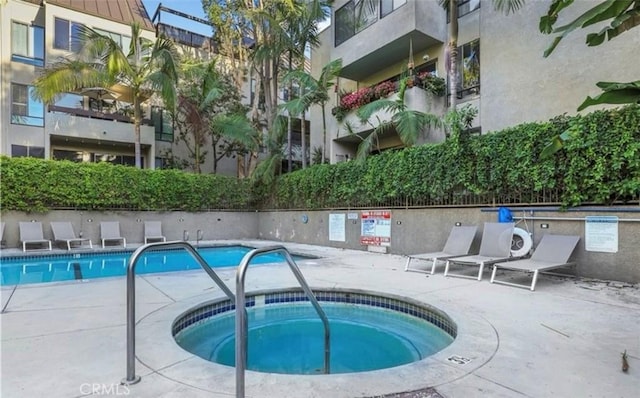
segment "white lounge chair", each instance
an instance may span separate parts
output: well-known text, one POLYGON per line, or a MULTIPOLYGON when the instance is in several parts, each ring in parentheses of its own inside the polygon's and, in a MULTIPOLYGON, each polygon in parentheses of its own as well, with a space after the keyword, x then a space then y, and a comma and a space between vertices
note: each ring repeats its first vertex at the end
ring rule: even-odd
POLYGON ((38 250, 52 250, 52 244, 50 240, 44 238, 42 224, 41 222, 19 222, 20 240, 22 242, 22 246, 23 252, 27 252, 27 245, 39 244, 38 250))
POLYGON ((81 238, 77 237, 72 226, 71 222, 51 222, 51 227, 53 234, 54 238, 54 242, 63 242, 67 245, 67 250, 72 250, 72 245, 76 248, 83 248, 85 242, 88 243, 88 247, 91 248, 93 247, 90 239, 86 238, 81 238))
POLYGON ((0 222, 0 247, 4 249, 5 243, 3 236, 4 228, 5 228, 5 224, 4 222, 0 222))
POLYGON ((166 237, 162 235, 162 223, 159 221, 145 221, 144 226, 144 243, 146 244, 150 242, 156 242, 158 241, 162 242, 166 242, 166 237))
POLYGON ((428 270, 416 268, 409 268, 412 260, 417 259, 421 260, 432 261, 430 273, 434 275, 437 262, 456 257, 468 255, 477 230, 477 226, 455 226, 452 228, 442 251, 409 255, 405 267, 405 271, 428 273, 428 270))
POLYGON ((507 262, 494 264, 490 282, 512 286, 526 288, 534 291, 538 276, 540 272, 563 267, 575 265, 568 261, 576 246, 581 237, 576 236, 547 234, 543 236, 533 254, 530 258, 507 262), (496 280, 496 273, 500 269, 513 270, 533 274, 531 285, 496 280))
POLYGON ((100 224, 101 236, 102 248, 105 248, 106 242, 113 241, 118 241, 122 242, 123 247, 126 247, 126 239, 120 235, 120 231, 119 222, 115 221, 110 221, 108 222, 101 222, 100 224))
POLYGON ((447 260, 445 267, 444 276, 451 276, 481 280, 485 266, 498 262, 510 260, 511 252, 511 245, 513 232, 515 223, 488 223, 487 221, 484 225, 480 249, 478 255, 458 257, 447 260), (451 264, 458 264, 472 266, 479 266, 479 271, 477 277, 450 273, 449 270, 451 264))

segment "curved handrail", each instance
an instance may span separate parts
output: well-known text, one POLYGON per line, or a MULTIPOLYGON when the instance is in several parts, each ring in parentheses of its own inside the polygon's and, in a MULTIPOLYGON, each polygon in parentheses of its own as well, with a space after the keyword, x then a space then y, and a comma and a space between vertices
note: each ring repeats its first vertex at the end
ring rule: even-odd
POLYGON ((235 296, 226 285, 211 268, 200 254, 194 248, 191 244, 181 241, 172 241, 168 242, 159 242, 146 244, 136 249, 129 259, 127 270, 127 373, 126 378, 121 381, 122 384, 131 385, 140 381, 140 376, 135 376, 135 267, 140 256, 149 249, 161 247, 166 248, 183 248, 192 255, 199 264, 224 293, 233 301, 235 301, 235 296))
POLYGON ((318 302, 315 296, 306 282, 300 270, 288 251, 284 246, 277 245, 252 250, 244 256, 238 268, 236 275, 236 297, 235 302, 236 313, 235 334, 236 338, 235 355, 236 379, 236 398, 244 398, 245 390, 245 383, 244 376, 246 368, 247 336, 247 317, 244 285, 246 273, 250 262, 256 255, 273 252, 281 252, 284 256, 290 268, 321 319, 324 326, 325 349, 324 356, 324 373, 330 374, 330 331, 328 318, 318 302))

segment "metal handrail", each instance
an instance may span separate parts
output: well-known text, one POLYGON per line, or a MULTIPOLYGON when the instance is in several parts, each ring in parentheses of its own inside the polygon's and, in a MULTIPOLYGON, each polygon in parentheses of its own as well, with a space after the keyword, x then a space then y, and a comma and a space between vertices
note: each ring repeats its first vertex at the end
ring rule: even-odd
POLYGON ((226 285, 211 268, 204 259, 195 249, 191 244, 181 241, 172 241, 168 242, 159 242, 146 244, 138 248, 130 257, 127 270, 127 371, 126 378, 121 381, 122 384, 129 385, 134 384, 140 381, 140 376, 135 376, 135 267, 140 256, 149 249, 161 247, 166 248, 184 248, 199 264, 224 293, 233 301, 235 301, 235 296, 226 285))
POLYGON ((324 326, 325 349, 324 356, 324 373, 330 374, 330 331, 328 318, 320 306, 315 296, 309 287, 297 265, 292 258, 288 250, 283 246, 278 245, 255 249, 246 254, 243 258, 238 268, 236 275, 236 295, 235 304, 236 312, 235 333, 236 337, 235 354, 236 380, 236 398, 244 398, 245 390, 245 381, 244 377, 246 368, 247 350, 247 335, 248 331, 246 306, 244 285, 246 272, 250 262, 256 255, 273 252, 279 252, 283 253, 290 268, 318 314, 322 321, 324 326))

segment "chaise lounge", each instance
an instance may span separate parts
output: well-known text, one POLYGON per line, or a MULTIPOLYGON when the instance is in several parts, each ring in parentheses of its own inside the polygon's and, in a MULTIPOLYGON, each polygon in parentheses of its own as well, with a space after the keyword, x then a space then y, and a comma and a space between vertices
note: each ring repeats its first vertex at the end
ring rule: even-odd
POLYGON ((543 236, 533 254, 530 258, 507 262, 494 264, 490 282, 512 286, 526 288, 534 291, 538 276, 540 272, 573 265, 575 264, 568 261, 575 248, 580 238, 577 236, 547 234, 543 236), (533 274, 531 285, 496 280, 496 274, 499 269, 518 271, 533 274))
POLYGON ((110 221, 108 222, 101 222, 100 225, 101 236, 102 248, 106 248, 106 243, 114 241, 118 242, 122 242, 122 246, 126 248, 126 239, 120 235, 120 231, 119 222, 115 221, 110 221))
POLYGON ((166 237, 162 235, 162 226, 161 221, 145 221, 144 226, 144 243, 146 244, 150 242, 166 242, 166 237))
POLYGON ((22 246, 23 252, 27 252, 27 245, 39 245, 38 250, 52 250, 52 244, 50 240, 44 238, 42 224, 41 222, 19 222, 19 226, 20 240, 22 242, 22 246))
POLYGON ((89 243, 88 244, 88 248, 93 248, 91 240, 87 238, 81 238, 77 237, 72 226, 71 222, 51 222, 51 227, 53 234, 55 243, 61 242, 66 244, 67 250, 71 250, 73 245, 74 248, 83 248, 85 242, 89 243))
POLYGON ((479 254, 475 255, 454 258, 447 260, 445 267, 444 276, 450 276, 476 279, 480 282, 485 266, 488 265, 509 260, 511 255, 511 247, 512 237, 515 225, 514 223, 492 223, 486 222, 484 226, 479 254), (476 277, 460 274, 454 274, 449 271, 451 264, 456 264, 480 267, 476 277))
POLYGON ((405 267, 405 271, 412 272, 419 272, 426 273, 429 271, 422 269, 410 267, 412 261, 416 259, 430 261, 432 262, 430 273, 434 275, 436 267, 438 261, 443 261, 452 258, 468 255, 477 230, 477 226, 454 226, 451 230, 447 240, 442 251, 409 255, 405 267))

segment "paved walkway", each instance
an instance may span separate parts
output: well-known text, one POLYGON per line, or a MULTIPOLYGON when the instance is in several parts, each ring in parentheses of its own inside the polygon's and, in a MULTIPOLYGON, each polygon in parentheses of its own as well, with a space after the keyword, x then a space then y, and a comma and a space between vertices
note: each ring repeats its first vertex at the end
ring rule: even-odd
MULTIPOLYGON (((458 323, 459 335, 453 344, 426 360, 392 369, 348 375, 290 376, 247 372, 247 396, 262 398, 310 397, 345 398, 390 395, 404 397, 637 397, 640 390, 640 286, 545 276, 540 278, 536 292, 488 283, 488 270, 483 281, 443 277, 441 267, 435 275, 404 272, 404 257, 295 244, 285 244, 293 252, 323 257, 298 262, 311 287, 359 289, 406 297, 428 303, 448 313, 458 323), (627 373, 621 371, 621 353, 626 350, 630 367, 627 373), (459 365, 448 360, 452 355, 467 358, 470 362, 459 365)), ((223 296, 205 273, 196 271, 137 276, 137 349, 136 374, 143 378, 140 383, 126 387, 118 384, 126 375, 125 281, 123 277, 2 288, 1 396, 5 398, 38 397, 122 396, 146 398, 167 397, 235 397, 234 369, 207 362, 180 349, 171 336, 171 324, 177 316, 196 304, 223 296)), ((284 264, 252 267, 247 275, 247 291, 297 286, 296 281, 284 264)), ((235 270, 220 270, 220 277, 234 290, 235 270)), ((263 246, 274 242, 256 241, 241 243, 263 246)))

